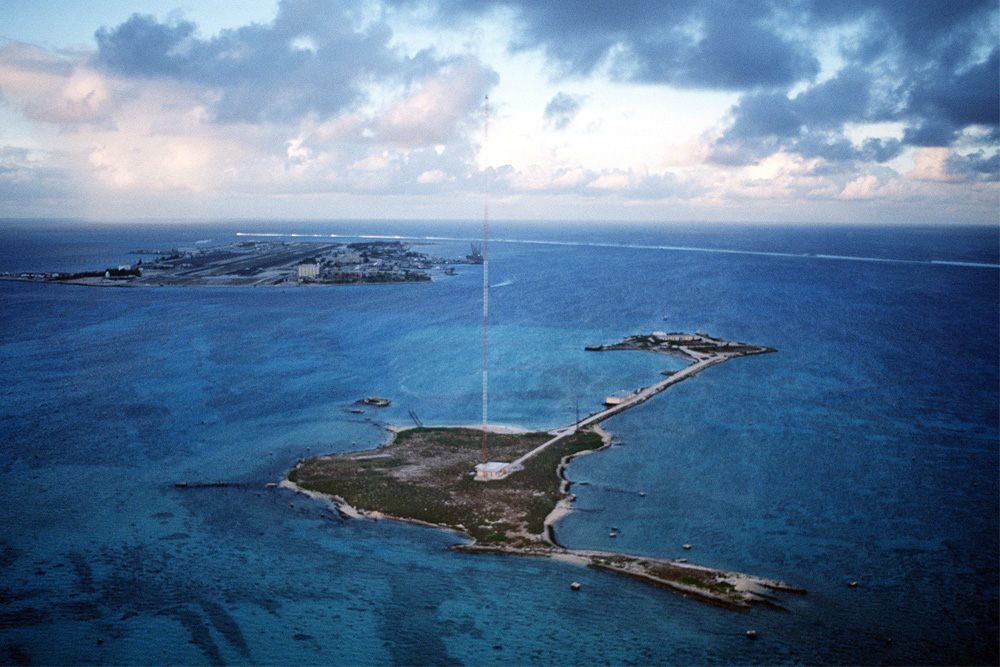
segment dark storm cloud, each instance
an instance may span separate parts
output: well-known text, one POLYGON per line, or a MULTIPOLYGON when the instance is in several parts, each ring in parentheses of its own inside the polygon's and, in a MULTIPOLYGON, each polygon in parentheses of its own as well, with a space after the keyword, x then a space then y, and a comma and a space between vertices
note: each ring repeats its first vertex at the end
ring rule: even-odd
MULTIPOLYGON (((819 63, 805 47, 783 35, 783 16, 769 2, 746 0, 736 3, 720 0, 705 0, 697 2, 650 2, 646 0, 575 0, 571 2, 552 2, 548 0, 439 0, 439 16, 446 20, 499 7, 512 8, 520 21, 518 35, 510 45, 513 50, 542 49, 563 75, 586 75, 610 57, 613 73, 621 80, 669 84, 681 87, 735 89, 765 86, 785 86, 816 74, 819 63)), ((422 0, 386 0, 390 4, 408 7, 422 4, 422 0)))
POLYGON ((682 30, 654 31, 640 38, 625 40, 626 49, 619 65, 633 80, 646 83, 661 83, 694 88, 736 89, 788 86, 802 79, 812 78, 819 70, 819 63, 804 47, 782 37, 772 24, 771 14, 750 3, 732 3, 722 11, 715 12, 708 6, 705 12, 693 12, 684 20, 697 22, 701 34, 697 36, 682 30))
POLYGON ((364 100, 363 89, 372 79, 404 83, 438 69, 442 64, 425 51, 410 59, 399 55, 387 45, 392 34, 386 24, 377 22, 360 29, 348 6, 332 0, 284 0, 273 23, 265 25, 254 24, 225 31, 207 40, 196 36, 196 25, 185 21, 162 23, 151 16, 135 15, 115 28, 102 28, 95 34, 98 46, 95 62, 99 66, 127 76, 172 79, 208 86, 217 97, 211 105, 219 121, 291 120, 312 112, 325 118, 364 100))
POLYGON ((761 93, 745 96, 733 110, 735 120, 727 135, 727 139, 750 139, 764 137, 798 137, 803 121, 793 101, 788 99, 784 93, 777 93, 761 93))
POLYGON ((873 161, 879 163, 884 163, 899 156, 903 150, 903 143, 897 139, 887 139, 869 138, 863 142, 861 150, 861 158, 866 161, 873 161))
POLYGON ((994 181, 1000 179, 1000 153, 995 153, 987 157, 981 150, 973 154, 961 158, 962 164, 960 166, 970 172, 992 175, 994 181))
MULTIPOLYGON (((898 155, 904 146, 948 147, 969 127, 978 126, 990 129, 979 141, 995 144, 1000 114, 1000 62, 995 48, 985 60, 953 70, 936 61, 926 62, 915 68, 896 67, 890 71, 850 64, 828 81, 815 85, 792 97, 781 91, 749 92, 732 109, 733 122, 718 143, 726 145, 736 142, 744 144, 744 154, 753 161, 778 149, 792 150, 807 156, 818 155, 828 159, 859 159, 883 162, 898 155), (868 139, 860 151, 815 150, 825 135, 842 131, 847 123, 875 123, 887 121, 904 124, 902 140, 889 142, 868 139)), ((976 57, 970 52, 963 61, 976 57)))
POLYGON ((112 31, 101 27, 95 35, 99 48, 97 61, 113 70, 128 75, 151 76, 163 75, 176 76, 183 75, 192 68, 190 60, 181 52, 181 48, 195 32, 196 24, 184 21, 171 25, 159 23, 154 17, 136 14, 112 31))
POLYGON ((916 82, 905 112, 926 121, 915 132, 910 142, 920 145, 946 145, 948 132, 953 133, 969 125, 997 125, 1000 119, 1000 58, 995 48, 986 60, 959 73, 952 72, 938 68, 916 82))
MULTIPOLYGON (((511 8, 520 23, 520 31, 510 46, 514 49, 541 48, 565 75, 587 75, 610 56, 616 66, 611 70, 623 79, 698 88, 737 89, 784 87, 814 77, 820 69, 812 43, 819 30, 851 28, 841 47, 849 63, 867 65, 895 50, 915 66, 932 61, 952 70, 968 63, 970 51, 994 41, 996 0, 786 0, 746 0, 736 3, 725 0, 692 0, 672 2, 585 0, 554 2, 547 0, 437 0, 441 20, 482 13, 493 8, 511 8)), ((427 4, 426 0, 386 0, 388 4, 407 7, 427 4)))
POLYGON ((732 110, 734 121, 725 136, 725 141, 767 138, 790 139, 801 137, 804 133, 819 134, 840 130, 846 121, 869 121, 882 118, 883 113, 878 104, 872 106, 871 76, 858 68, 845 68, 834 77, 791 98, 781 91, 756 92, 745 95, 732 110))
POLYGON ((982 28, 991 21, 990 14, 996 10, 996 3, 991 0, 923 0, 916 2, 905 0, 813 0, 800 6, 800 10, 808 19, 810 25, 817 28, 866 22, 866 29, 858 37, 852 55, 866 62, 890 49, 899 47, 910 56, 920 60, 929 59, 942 61, 945 66, 953 67, 958 65, 964 48, 981 37, 982 28))
MULTIPOLYGON (((745 93, 732 112, 732 125, 712 150, 715 160, 729 164, 744 164, 779 148, 882 161, 902 150, 898 143, 866 143, 861 150, 847 151, 841 134, 848 123, 900 122, 904 127, 903 145, 947 146, 972 125, 996 128, 1000 121, 997 49, 998 0, 744 0, 693 0, 673 2, 582 0, 555 3, 548 0, 438 0, 439 15, 444 21, 503 7, 513 11, 519 30, 511 49, 538 49, 546 54, 557 76, 587 76, 601 67, 617 80, 699 89, 732 90, 745 93), (842 64, 831 80, 816 83, 821 70, 817 45, 824 35, 842 64)), ((428 0, 385 0, 398 6, 425 4, 428 0)))
POLYGON ((563 130, 571 123, 578 113, 582 105, 584 98, 581 96, 568 94, 560 91, 548 104, 545 109, 543 114, 546 124, 556 130, 563 130))

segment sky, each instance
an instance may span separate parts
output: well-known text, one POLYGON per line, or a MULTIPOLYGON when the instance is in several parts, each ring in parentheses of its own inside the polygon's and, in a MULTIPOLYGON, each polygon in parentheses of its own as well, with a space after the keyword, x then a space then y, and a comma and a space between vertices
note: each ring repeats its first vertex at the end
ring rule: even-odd
POLYGON ((1000 219, 1000 2, 975 0, 572 0, 218 0, 184 4, 185 0, 6 0, 0 7, 0 218, 167 219, 468 219, 490 217, 511 220, 811 222, 998 224, 1000 219))

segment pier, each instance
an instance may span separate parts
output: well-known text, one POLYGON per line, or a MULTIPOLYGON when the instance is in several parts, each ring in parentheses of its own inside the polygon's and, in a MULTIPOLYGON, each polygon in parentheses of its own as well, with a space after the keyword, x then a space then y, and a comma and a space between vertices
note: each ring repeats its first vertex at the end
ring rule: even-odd
POLYGON ((648 400, 671 386, 691 377, 709 367, 736 357, 773 352, 771 348, 759 347, 712 338, 701 334, 666 334, 658 332, 647 336, 630 336, 620 343, 608 346, 588 347, 590 351, 623 350, 642 350, 690 359, 693 363, 681 370, 650 386, 642 388, 623 398, 617 403, 586 417, 571 425, 549 431, 553 437, 509 464, 504 465, 493 462, 477 466, 476 480, 483 482, 503 479, 523 468, 526 462, 555 444, 583 429, 594 426, 611 417, 648 400))

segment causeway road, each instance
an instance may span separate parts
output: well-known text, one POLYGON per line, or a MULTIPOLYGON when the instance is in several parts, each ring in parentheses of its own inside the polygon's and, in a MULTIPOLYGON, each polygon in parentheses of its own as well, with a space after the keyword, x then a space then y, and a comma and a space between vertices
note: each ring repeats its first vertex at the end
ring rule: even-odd
POLYGON ((685 368, 670 375, 656 384, 641 389, 625 398, 619 403, 587 417, 574 424, 550 431, 554 437, 514 461, 505 468, 501 478, 523 468, 523 464, 553 444, 570 435, 579 429, 595 425, 619 413, 644 402, 669 387, 693 376, 708 367, 742 355, 719 352, 708 356, 702 354, 700 359, 685 368))

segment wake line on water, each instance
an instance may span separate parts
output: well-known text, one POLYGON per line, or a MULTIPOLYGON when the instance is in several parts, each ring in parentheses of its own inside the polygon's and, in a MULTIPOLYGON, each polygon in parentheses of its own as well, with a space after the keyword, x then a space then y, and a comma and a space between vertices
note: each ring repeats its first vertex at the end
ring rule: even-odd
MULTIPOLYGON (((801 253, 792 253, 683 246, 634 244, 623 244, 603 242, 589 242, 490 238, 493 243, 500 243, 587 247, 710 253, 828 260, 907 264, 938 265, 980 268, 1000 269, 1000 264, 943 260, 913 260, 907 259, 801 253)), ((431 236, 317 234, 293 233, 257 233, 237 232, 237 236, 310 238, 351 238, 385 240, 439 241, 456 242, 472 242, 478 240, 470 238, 431 236)))

